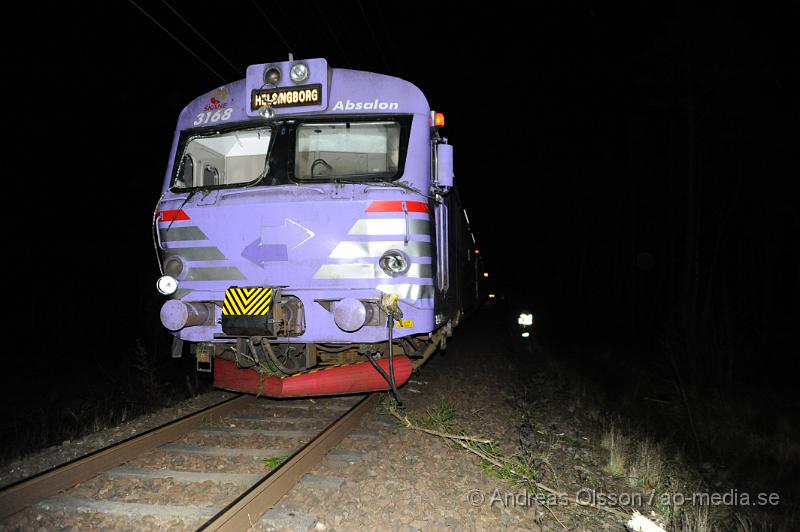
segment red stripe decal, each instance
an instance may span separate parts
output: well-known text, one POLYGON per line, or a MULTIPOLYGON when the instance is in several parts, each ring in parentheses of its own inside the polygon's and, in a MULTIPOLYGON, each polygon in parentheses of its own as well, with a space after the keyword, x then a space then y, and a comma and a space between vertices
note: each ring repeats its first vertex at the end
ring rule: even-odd
POLYGON ((189 220, 189 216, 182 210, 167 210, 159 212, 159 221, 162 222, 189 220))
MULTIPOLYGON (((404 212, 403 205, 403 201, 385 200, 373 201, 365 212, 404 212)), ((421 212, 428 213, 429 211, 427 204, 422 202, 412 201, 406 201, 407 211, 410 212, 421 212)))

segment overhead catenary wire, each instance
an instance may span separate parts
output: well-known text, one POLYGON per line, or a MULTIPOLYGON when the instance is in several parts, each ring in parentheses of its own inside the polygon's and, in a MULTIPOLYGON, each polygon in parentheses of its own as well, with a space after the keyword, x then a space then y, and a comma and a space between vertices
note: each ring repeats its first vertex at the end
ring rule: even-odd
POLYGON ((319 3, 318 0, 314 0, 314 5, 320 15, 320 17, 324 22, 327 29, 334 43, 338 49, 341 54, 343 59, 347 61, 347 66, 353 65, 353 64, 348 54, 346 53, 339 40, 329 21, 329 17, 325 13, 319 3))
POLYGON ((133 0, 128 1, 133 5, 174 40, 214 74, 224 82, 228 80, 225 78, 215 70, 199 56, 186 45, 170 32, 152 16, 133 0))
POLYGON ((392 70, 380 44, 362 4, 360 0, 357 0, 357 3, 363 18, 366 24, 373 41, 383 62, 386 69, 386 73, 391 73, 392 70))
POLYGON ((165 0, 161 2, 166 6, 185 24, 209 46, 213 50, 225 61, 231 66, 236 73, 240 75, 244 73, 221 52, 207 39, 173 7, 165 0))
POLYGON ((293 49, 284 38, 279 31, 266 14, 261 8, 255 0, 251 0, 251 2, 256 8, 262 16, 267 22, 278 37, 286 47, 288 52, 292 53, 293 49))

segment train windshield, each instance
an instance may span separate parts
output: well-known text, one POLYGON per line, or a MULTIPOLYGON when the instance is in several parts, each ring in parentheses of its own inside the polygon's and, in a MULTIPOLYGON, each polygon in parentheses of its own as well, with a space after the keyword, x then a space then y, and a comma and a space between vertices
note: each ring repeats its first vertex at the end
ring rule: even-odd
POLYGON ((294 177, 300 179, 328 179, 340 177, 381 178, 393 177, 397 174, 400 155, 400 123, 392 121, 380 122, 342 122, 308 123, 298 125, 296 133, 294 177))
POLYGON ((268 128, 232 131, 213 135, 192 137, 186 144, 178 171, 173 188, 187 188, 244 184, 252 182, 262 177, 266 172, 272 130, 268 128))

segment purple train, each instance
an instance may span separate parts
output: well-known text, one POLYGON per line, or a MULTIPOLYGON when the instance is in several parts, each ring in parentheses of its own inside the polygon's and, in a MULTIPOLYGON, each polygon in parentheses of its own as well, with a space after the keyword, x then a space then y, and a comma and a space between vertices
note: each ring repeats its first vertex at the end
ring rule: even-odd
POLYGON ((246 78, 218 88, 192 101, 180 114, 161 195, 153 219, 153 235, 161 273, 156 288, 168 298, 160 311, 161 322, 175 337, 172 356, 181 356, 187 342, 200 371, 214 371, 215 387, 273 396, 302 396, 362 392, 403 385, 411 371, 442 345, 465 312, 478 302, 479 254, 453 182, 453 149, 439 133, 445 117, 431 110, 423 93, 409 82, 385 75, 329 67, 326 59, 291 60, 248 66, 246 78))

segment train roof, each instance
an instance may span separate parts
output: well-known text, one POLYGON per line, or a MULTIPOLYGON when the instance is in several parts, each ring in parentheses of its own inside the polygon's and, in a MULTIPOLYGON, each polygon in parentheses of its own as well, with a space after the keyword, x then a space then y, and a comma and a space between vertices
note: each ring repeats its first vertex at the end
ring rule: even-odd
POLYGON ((412 83, 396 77, 364 71, 330 68, 325 59, 317 58, 250 65, 247 70, 247 77, 218 87, 195 99, 184 108, 179 118, 178 129, 183 130, 210 125, 261 119, 266 115, 287 116, 381 113, 390 114, 429 114, 430 108, 422 91, 412 83), (293 78, 293 68, 298 75, 293 78))

